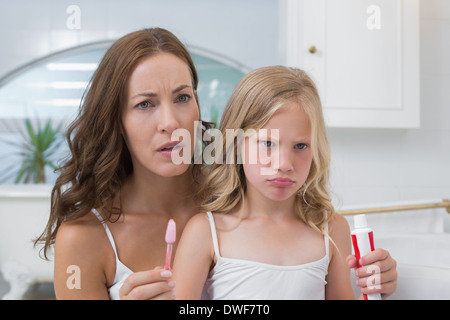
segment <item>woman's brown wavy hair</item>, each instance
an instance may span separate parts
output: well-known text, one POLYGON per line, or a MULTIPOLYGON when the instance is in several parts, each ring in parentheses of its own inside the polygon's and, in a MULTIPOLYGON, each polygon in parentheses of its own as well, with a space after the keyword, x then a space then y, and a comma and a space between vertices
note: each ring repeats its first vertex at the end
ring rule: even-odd
MULTIPOLYGON (((106 52, 91 80, 90 86, 85 95, 77 118, 69 126, 66 136, 70 150, 70 154, 63 165, 59 168, 60 174, 56 181, 51 194, 51 211, 47 225, 43 233, 35 240, 35 244, 44 243, 43 251, 44 257, 48 260, 48 250, 55 240, 58 229, 63 221, 75 219, 85 215, 90 212, 92 208, 102 209, 106 219, 111 221, 114 214, 116 220, 121 213, 121 206, 114 208, 113 201, 120 190, 121 183, 133 170, 130 154, 122 134, 121 110, 124 103, 126 85, 133 70, 142 59, 163 52, 173 54, 185 62, 191 71, 192 80, 196 100, 198 105, 198 98, 196 92, 198 84, 198 77, 197 72, 189 52, 177 37, 167 30, 159 28, 151 28, 130 33, 117 40, 106 52)), ((193 165, 192 172, 195 180, 200 173, 200 165, 193 165)), ((203 122, 205 129, 212 127, 211 123, 203 122)))

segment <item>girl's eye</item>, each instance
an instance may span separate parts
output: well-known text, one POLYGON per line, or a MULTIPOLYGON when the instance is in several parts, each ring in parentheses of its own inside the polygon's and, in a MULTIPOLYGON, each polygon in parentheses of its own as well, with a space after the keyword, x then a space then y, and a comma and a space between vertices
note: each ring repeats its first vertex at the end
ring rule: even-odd
POLYGON ((266 147, 273 147, 274 145, 275 144, 271 141, 260 141, 261 144, 266 147))
POLYGON ((183 95, 178 96, 177 101, 180 102, 188 102, 190 98, 190 96, 186 94, 181 94, 183 95))
POLYGON ((304 149, 308 146, 307 145, 303 143, 299 143, 297 144, 296 144, 294 148, 297 149, 303 150, 304 149))
POLYGON ((150 107, 151 105, 152 104, 148 101, 144 101, 140 103, 137 106, 137 108, 142 109, 146 109, 150 107))

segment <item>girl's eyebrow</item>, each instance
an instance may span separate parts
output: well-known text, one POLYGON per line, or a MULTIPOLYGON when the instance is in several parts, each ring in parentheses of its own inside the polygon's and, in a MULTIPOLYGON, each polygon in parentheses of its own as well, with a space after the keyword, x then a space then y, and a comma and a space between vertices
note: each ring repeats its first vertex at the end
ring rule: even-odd
MULTIPOLYGON (((153 97, 157 96, 157 94, 153 92, 149 91, 147 92, 145 92, 139 93, 132 97, 132 99, 134 99, 138 97, 153 97)), ((192 86, 190 85, 181 85, 172 90, 172 94, 178 93, 186 88, 192 88, 192 86)))
MULTIPOLYGON (((273 137, 271 136, 270 131, 269 131, 267 135, 265 134, 259 134, 259 131, 256 135, 257 139, 265 139, 280 140, 280 137, 276 135, 273 137)), ((298 142, 296 143, 310 143, 311 139, 311 137, 309 136, 301 136, 293 139, 291 140, 296 141, 298 142)))

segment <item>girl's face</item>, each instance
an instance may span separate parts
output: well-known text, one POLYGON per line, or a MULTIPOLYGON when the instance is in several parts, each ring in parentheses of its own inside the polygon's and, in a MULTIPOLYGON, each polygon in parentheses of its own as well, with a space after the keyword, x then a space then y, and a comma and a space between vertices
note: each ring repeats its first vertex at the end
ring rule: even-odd
POLYGON ((311 139, 311 125, 308 117, 301 107, 295 102, 288 102, 282 108, 275 112, 266 125, 255 134, 245 139, 243 147, 245 153, 243 167, 246 178, 247 188, 247 193, 259 194, 265 198, 276 201, 283 201, 295 195, 305 182, 308 176, 312 162, 311 139))
POLYGON ((130 152, 135 172, 144 172, 148 170, 158 175, 167 177, 180 175, 188 170, 189 164, 174 164, 171 157, 172 153, 178 153, 178 156, 182 156, 184 152, 191 152, 189 160, 193 155, 194 121, 199 120, 199 109, 195 99, 190 70, 186 63, 174 55, 167 53, 159 53, 159 54, 146 58, 139 63, 130 76, 126 91, 127 96, 125 106, 123 106, 122 119, 124 130, 124 137, 130 152), (191 137, 190 148, 177 146, 171 140, 171 135, 177 129, 184 129, 189 131, 191 137))

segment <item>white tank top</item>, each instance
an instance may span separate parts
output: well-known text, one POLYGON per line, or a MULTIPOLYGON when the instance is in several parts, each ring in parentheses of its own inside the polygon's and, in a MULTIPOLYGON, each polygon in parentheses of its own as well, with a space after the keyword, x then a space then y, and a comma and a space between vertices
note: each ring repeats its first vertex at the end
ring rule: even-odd
POLYGON ((115 277, 112 285, 108 288, 108 292, 111 300, 120 300, 119 291, 127 277, 133 273, 133 272, 119 260, 115 244, 114 239, 110 230, 100 214, 96 209, 92 209, 92 211, 102 223, 112 247, 115 254, 115 260, 116 264, 115 277))
POLYGON ((325 294, 326 276, 328 272, 329 256, 329 238, 324 236, 326 253, 324 257, 316 261, 304 264, 292 266, 288 266, 274 265, 241 259, 225 258, 220 255, 214 219, 212 213, 208 212, 215 254, 217 258, 217 263, 209 273, 203 289, 202 299, 251 300, 249 299, 264 300, 272 300, 317 299, 321 300, 325 299, 325 294))

